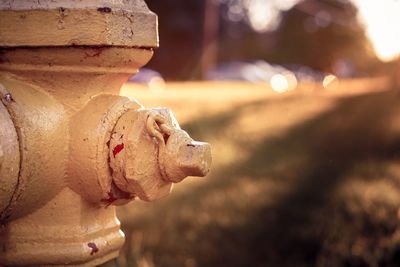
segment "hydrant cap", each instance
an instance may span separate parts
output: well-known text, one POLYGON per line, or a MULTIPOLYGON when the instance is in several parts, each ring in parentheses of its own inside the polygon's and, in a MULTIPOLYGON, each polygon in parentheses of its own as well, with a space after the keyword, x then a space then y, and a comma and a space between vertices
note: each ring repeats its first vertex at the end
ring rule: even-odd
POLYGON ((2 0, 0 4, 0 47, 33 46, 69 46, 73 45, 82 46, 113 46, 153 48, 158 46, 157 16, 150 11, 143 0, 43 0, 39 1, 25 0, 2 0))

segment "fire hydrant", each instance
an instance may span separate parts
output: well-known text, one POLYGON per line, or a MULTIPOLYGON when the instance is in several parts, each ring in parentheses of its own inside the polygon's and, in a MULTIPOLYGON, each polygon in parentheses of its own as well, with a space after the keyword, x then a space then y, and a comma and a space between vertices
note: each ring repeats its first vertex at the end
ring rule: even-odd
POLYGON ((67 266, 91 266, 98 265, 117 257, 124 240, 115 211, 115 205, 121 205, 137 198, 146 201, 151 201, 169 194, 173 185, 188 176, 205 176, 209 170, 211 162, 210 144, 193 141, 187 133, 181 129, 170 111, 166 108, 146 109, 137 102, 118 95, 121 85, 152 57, 153 49, 158 46, 157 19, 142 0, 40 0, 2 0, 0 4, 0 232, 0 265, 11 266, 67 266))

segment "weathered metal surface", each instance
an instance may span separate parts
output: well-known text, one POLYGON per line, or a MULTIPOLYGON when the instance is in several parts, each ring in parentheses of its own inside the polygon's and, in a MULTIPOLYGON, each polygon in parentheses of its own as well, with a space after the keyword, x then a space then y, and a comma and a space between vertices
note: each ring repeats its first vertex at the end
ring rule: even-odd
MULTIPOLYGON (((18 186, 7 211, 8 219, 0 221, 5 227, 0 228, 0 264, 16 266, 33 265, 73 265, 94 266, 117 256, 124 238, 115 215, 115 208, 108 204, 117 204, 119 201, 109 201, 109 193, 115 191, 108 165, 108 151, 107 142, 110 138, 112 129, 118 118, 131 107, 138 107, 138 104, 118 95, 120 86, 129 76, 150 59, 152 51, 144 49, 110 47, 99 50, 92 48, 59 47, 55 48, 34 48, 1 49, 3 61, 0 62, 0 81, 12 96, 14 100, 6 106, 16 129, 22 154, 18 186), (88 243, 95 244, 98 251, 92 255, 88 243)), ((6 175, 0 179, 12 180, 6 175)))
POLYGON ((2 85, 0 85, 0 99, 1 97, 0 106, 0 220, 4 219, 8 216, 7 211, 10 208, 12 199, 17 187, 20 167, 20 151, 17 134, 13 123, 7 109, 2 102, 10 103, 10 102, 14 101, 11 95, 7 93, 2 85))
POLYGON ((64 159, 67 154, 64 140, 67 130, 67 122, 65 118, 63 106, 50 97, 41 90, 12 75, 8 75, 4 73, 0 73, 0 79, 6 91, 3 92, 12 96, 13 101, 6 103, 7 108, 18 136, 21 158, 18 181, 18 187, 14 193, 12 203, 10 203, 6 215, 10 220, 26 214, 46 203, 56 195, 64 187, 64 159))
POLYGON ((143 1, 72 0, 10 1, 0 1, 0 84, 0 166, 0 261, 0 265, 13 266, 40 266, 44 265, 61 266, 95 266, 116 257, 124 241, 124 237, 115 214, 115 205, 125 204, 136 197, 146 200, 153 200, 169 193, 172 183, 180 181, 188 175, 206 175, 212 159, 209 144, 195 142, 181 129, 168 109, 145 109, 139 104, 119 95, 120 86, 152 57, 154 51, 150 48, 157 46, 156 16, 148 10, 143 1))
MULTIPOLYGON (((101 208, 83 200, 81 196, 66 187, 62 191, 40 208, 25 216, 11 221, 0 229, 0 264, 6 266, 96 266, 118 256, 118 252, 124 241, 124 236, 120 229, 120 225, 115 215, 114 207, 101 208), (94 244, 97 249, 95 253, 89 244, 94 244)), ((47 188, 46 184, 42 184, 43 188, 47 188)))
POLYGON ((10 0, 0 1, 0 46, 14 47, 19 46, 69 46, 73 45, 96 46, 154 47, 158 47, 157 16, 149 10, 143 1, 115 0, 111 1, 101 0, 43 0, 39 1, 25 0, 14 1, 10 0))
POLYGON ((131 101, 127 98, 118 96, 108 95, 99 95, 91 100, 81 111, 71 118, 71 125, 74 125, 70 132, 72 143, 69 158, 69 175, 75 178, 70 180, 70 186, 92 203, 106 202, 112 194, 112 176, 110 172, 109 160, 110 141, 113 130, 118 119, 126 112, 130 109, 136 109, 141 107, 138 103, 131 101))

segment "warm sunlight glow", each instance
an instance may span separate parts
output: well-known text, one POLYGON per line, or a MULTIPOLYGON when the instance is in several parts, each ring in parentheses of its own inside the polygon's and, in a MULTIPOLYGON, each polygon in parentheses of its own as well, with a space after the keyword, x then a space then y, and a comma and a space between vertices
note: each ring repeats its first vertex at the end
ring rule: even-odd
POLYGON ((371 41, 378 57, 384 61, 389 61, 399 56, 400 52, 400 1, 396 0, 383 0, 379 1, 375 0, 352 0, 359 9, 359 15, 366 27, 367 34, 371 41))
POLYGON ((278 10, 272 7, 270 2, 262 0, 253 0, 249 2, 248 8, 249 20, 251 25, 253 29, 257 31, 262 32, 272 29, 273 31, 279 24, 279 14, 278 10))

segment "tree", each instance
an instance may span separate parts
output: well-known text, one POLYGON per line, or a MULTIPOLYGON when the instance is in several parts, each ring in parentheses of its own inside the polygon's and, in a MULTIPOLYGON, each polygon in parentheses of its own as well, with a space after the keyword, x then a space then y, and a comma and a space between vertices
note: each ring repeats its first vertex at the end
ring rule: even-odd
MULTIPOLYGON (((280 9, 278 16, 275 11, 275 26, 265 31, 257 31, 252 26, 248 7, 239 5, 247 5, 252 1, 261 0, 214 0, 220 2, 219 15, 218 50, 218 62, 237 60, 243 61, 260 59, 277 64, 300 64, 309 66, 316 69, 328 72, 337 72, 341 65, 346 65, 354 68, 354 73, 362 73, 370 71, 378 62, 371 45, 365 34, 364 29, 357 19, 357 8, 347 0, 306 0, 299 2, 287 11, 280 9), (229 16, 228 11, 232 9, 235 4, 237 17, 229 16)), ((207 48, 203 45, 211 42, 204 39, 204 14, 206 0, 153 0, 148 2, 149 8, 159 15, 160 46, 149 66, 159 71, 168 79, 200 79, 202 54, 207 48)))

